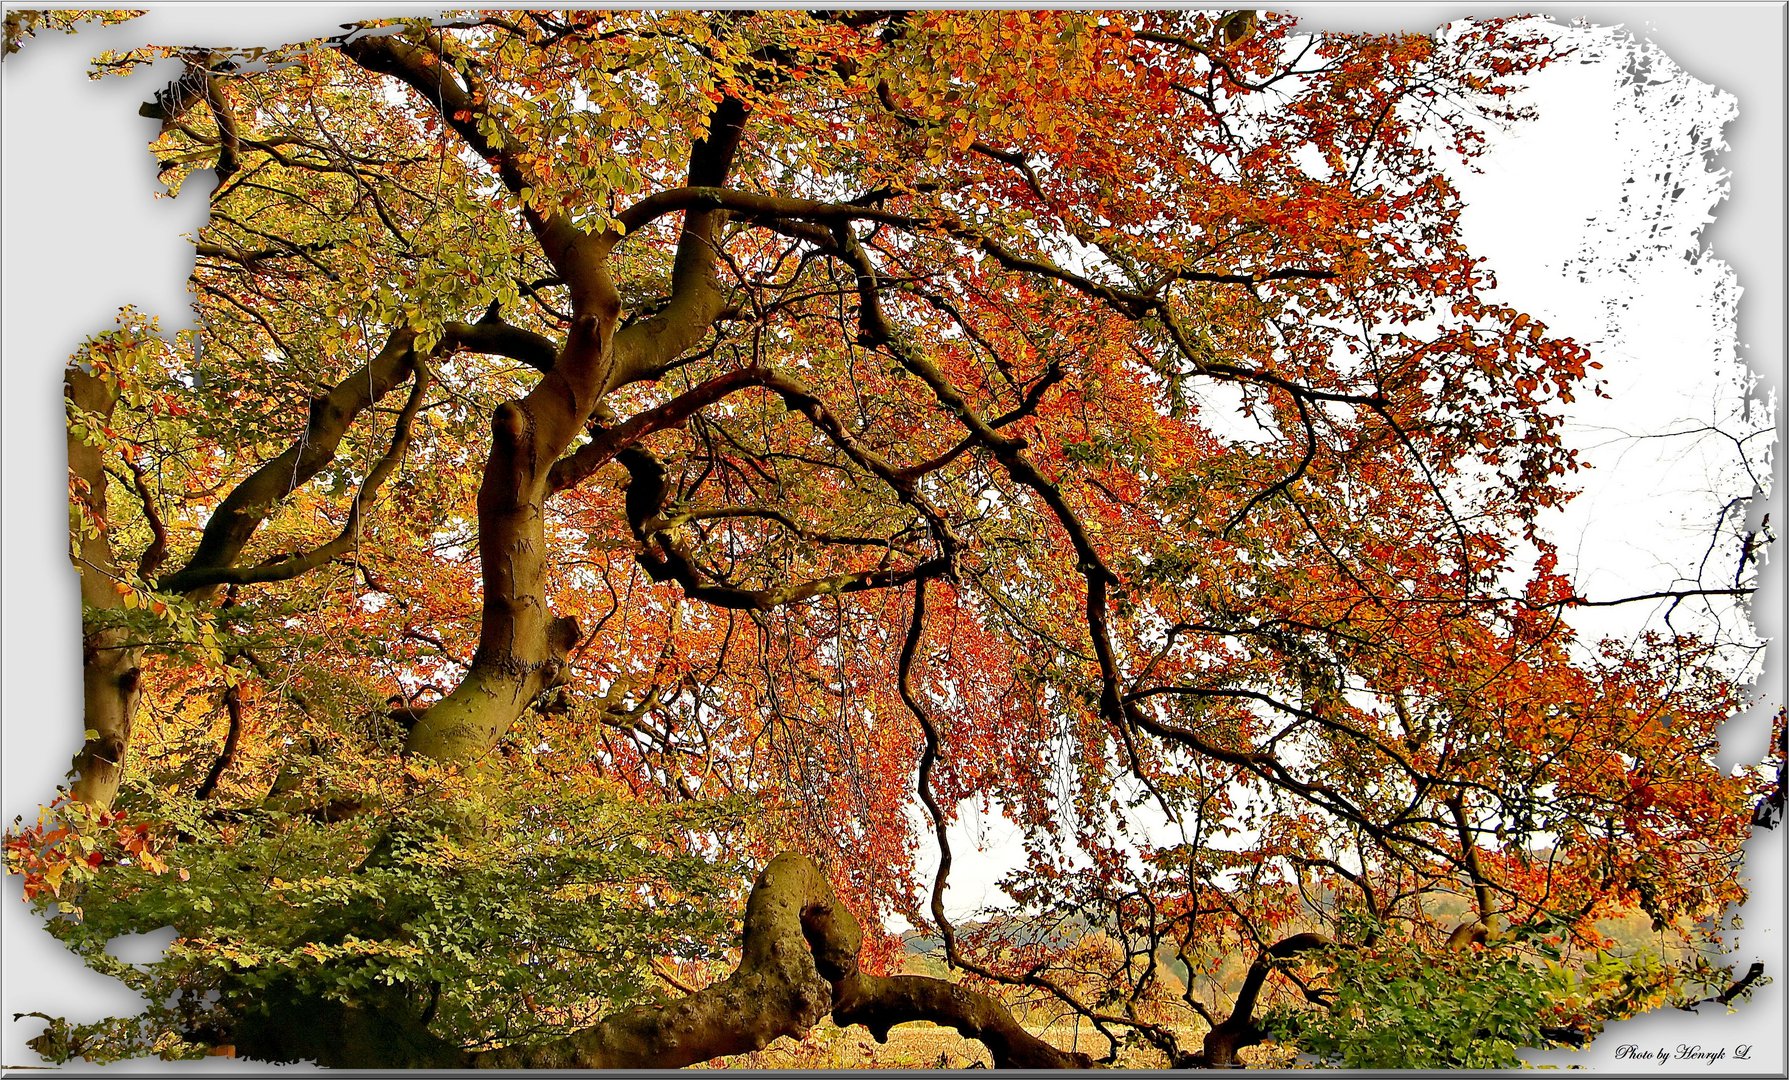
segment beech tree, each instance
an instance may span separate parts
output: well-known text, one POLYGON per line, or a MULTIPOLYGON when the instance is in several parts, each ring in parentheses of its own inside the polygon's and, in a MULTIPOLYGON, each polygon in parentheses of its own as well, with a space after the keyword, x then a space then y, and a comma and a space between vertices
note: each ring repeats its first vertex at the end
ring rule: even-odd
POLYGON ((1440 1064, 1494 1065, 1660 1002, 1743 992, 1696 928, 1742 898, 1737 859, 1766 779, 1716 765, 1714 731, 1742 702, 1715 643, 1656 635, 1627 646, 1578 641, 1565 616, 1581 598, 1536 521, 1569 498, 1577 461, 1559 437, 1565 407, 1595 386, 1589 351, 1485 296, 1491 271, 1464 246, 1450 162, 1481 154, 1486 126, 1525 119, 1510 97, 1555 49, 1521 22, 1458 23, 1432 36, 1300 35, 1290 19, 1250 12, 476 12, 375 24, 268 54, 157 48, 100 58, 106 71, 177 57, 185 72, 144 107, 165 182, 212 185, 191 283, 201 327, 166 338, 135 312, 87 342, 66 374, 73 558, 82 583, 84 740, 67 797, 8 838, 9 863, 70 945, 156 1002, 141 1017, 45 1032, 46 1056, 210 1053, 348 1065, 676 1067, 755 1050, 818 1025, 942 1024, 983 1043, 998 1066, 1097 1066, 1130 1051, 1169 1066, 1232 1066, 1267 1037, 1355 1064, 1390 1000, 1440 1064), (1022 829, 1028 860, 1004 880, 1008 909, 958 926, 949 918, 950 823, 978 804, 1022 829), (1598 920, 1636 912, 1683 944, 1644 970, 1609 959, 1598 920), (147 973, 109 958, 107 939, 171 924, 179 937, 147 973), (936 938, 947 976, 899 973, 900 923, 936 938), (1074 1017, 1072 1046, 1046 1023, 1074 1017))

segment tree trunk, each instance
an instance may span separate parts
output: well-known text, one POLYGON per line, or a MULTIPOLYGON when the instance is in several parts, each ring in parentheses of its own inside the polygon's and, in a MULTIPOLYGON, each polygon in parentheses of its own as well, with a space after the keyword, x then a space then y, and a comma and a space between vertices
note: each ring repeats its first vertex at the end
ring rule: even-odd
POLYGON ((484 757, 536 697, 565 680, 566 656, 580 638, 576 620, 551 616, 546 595, 545 503, 550 492, 549 470, 585 425, 607 386, 620 303, 616 300, 575 324, 564 351, 542 381, 522 400, 506 402, 493 412, 491 445, 477 497, 483 605, 480 639, 471 667, 458 686, 421 714, 407 741, 406 751, 446 762, 470 763, 484 757))
POLYGON ((122 645, 127 635, 118 629, 95 631, 83 621, 83 704, 85 729, 89 734, 73 761, 74 780, 71 789, 74 798, 99 810, 110 808, 123 778, 133 719, 138 706, 141 650, 122 645))
MULTIPOLYGON (((79 577, 83 617, 83 725, 90 734, 73 761, 72 795, 78 800, 99 809, 109 809, 123 777, 132 724, 138 706, 142 649, 131 645, 129 632, 119 627, 104 627, 91 615, 124 607, 122 597, 114 586, 120 578, 108 532, 108 480, 101 449, 71 432, 66 436, 72 500, 84 508, 86 520, 80 521, 79 547, 72 554, 79 577)), ((119 398, 117 386, 83 367, 70 366, 65 377, 65 395, 85 427, 109 422, 119 398)))

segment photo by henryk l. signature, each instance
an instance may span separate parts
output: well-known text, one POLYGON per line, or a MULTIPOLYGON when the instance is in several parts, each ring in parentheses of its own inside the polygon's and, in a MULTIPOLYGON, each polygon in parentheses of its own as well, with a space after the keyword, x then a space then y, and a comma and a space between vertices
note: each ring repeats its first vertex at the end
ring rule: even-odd
POLYGON ((1685 1063, 1711 1065, 1724 1061, 1747 1062, 1751 1061, 1752 1047, 1748 1044, 1738 1044, 1730 1048, 1680 1044, 1673 1048, 1643 1048, 1635 1044, 1625 1043, 1616 1047, 1615 1056, 1617 1061, 1644 1061, 1664 1065, 1672 1063, 1685 1063))

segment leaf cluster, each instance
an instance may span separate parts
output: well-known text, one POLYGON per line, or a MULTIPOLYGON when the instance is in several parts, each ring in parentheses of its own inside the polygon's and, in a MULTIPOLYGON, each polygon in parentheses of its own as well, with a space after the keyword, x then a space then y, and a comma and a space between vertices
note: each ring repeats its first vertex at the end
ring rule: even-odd
POLYGON ((608 788, 545 793, 527 782, 487 790, 454 776, 380 778, 410 789, 402 801, 339 823, 263 809, 231 813, 180 795, 142 786, 133 795, 132 823, 119 836, 155 835, 158 842, 135 852, 112 838, 93 846, 102 856, 77 889, 39 895, 34 902, 53 914, 48 927, 88 964, 141 992, 151 1004, 141 1015, 86 1025, 52 1023, 41 1048, 55 1061, 78 1055, 97 1061, 151 1053, 179 1057, 203 1043, 227 1042, 232 1024, 291 1000, 320 1000, 409 1014, 449 1041, 469 1047, 549 1038, 618 1008, 657 1000, 670 988, 652 975, 657 957, 699 962, 719 958, 742 869, 699 848, 741 825, 742 807, 734 802, 649 807, 608 788), (178 935, 161 958, 139 969, 106 951, 114 938, 172 927, 178 935))
POLYGON ((1510 945, 1438 952, 1402 939, 1375 948, 1340 948, 1326 951, 1319 962, 1330 973, 1326 1009, 1318 1011, 1279 1008, 1267 1016, 1265 1026, 1275 1035, 1326 1065, 1347 1068, 1507 1068, 1521 1065, 1519 1050, 1548 1042, 1544 1029, 1555 977, 1510 945))

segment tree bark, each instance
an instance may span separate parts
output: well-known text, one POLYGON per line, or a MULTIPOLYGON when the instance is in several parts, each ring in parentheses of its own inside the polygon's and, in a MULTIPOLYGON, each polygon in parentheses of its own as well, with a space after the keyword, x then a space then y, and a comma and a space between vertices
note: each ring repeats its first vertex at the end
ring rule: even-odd
MULTIPOLYGON (((541 225, 543 249, 568 282, 575 318, 563 349, 543 379, 522 399, 499 406, 492 417, 492 441, 478 495, 479 544, 484 594, 480 640, 470 671, 453 691, 425 711, 411 731, 405 751, 448 762, 471 763, 486 755, 533 699, 566 679, 566 657, 580 636, 575 621, 550 615, 545 592, 545 502, 555 490, 550 471, 586 426, 606 392, 621 384, 653 376, 656 369, 700 340, 722 308, 713 276, 714 254, 724 213, 708 209, 686 213, 674 263, 671 299, 665 311, 617 336, 621 302, 609 274, 608 253, 620 236, 585 236, 554 220, 541 225)), ((692 148, 689 176, 712 184, 723 180, 737 148, 746 113, 741 103, 728 98, 718 105, 708 134, 692 148)))
POLYGON ((864 1024, 881 1041, 895 1024, 924 1020, 950 1027, 987 1045, 998 1068, 1091 1068, 1088 1055, 1063 1051, 1026 1031, 1000 1001, 958 984, 923 976, 874 976, 858 969, 861 927, 811 859, 785 852, 771 861, 752 889, 745 914, 741 965, 727 979, 667 1005, 623 1010, 584 1030, 545 1044, 500 1049, 471 1055, 465 1064, 481 1068, 675 1068, 763 1048, 780 1036, 800 1037, 829 1013, 839 1025, 864 1024))
POLYGON ((550 615, 546 593, 545 504, 550 492, 549 471, 583 427, 605 390, 613 357, 613 333, 620 307, 615 300, 576 323, 563 353, 541 382, 522 399, 503 403, 493 414, 491 444, 477 498, 483 601, 480 640, 469 672, 449 694, 424 711, 411 731, 405 751, 447 762, 472 763, 486 755, 535 697, 566 680, 565 658, 580 636, 576 621, 550 615))
MULTIPOLYGON (((108 531, 108 478, 101 449, 71 432, 66 436, 72 498, 84 504, 91 521, 80 524, 97 526, 97 536, 84 529, 72 557, 78 573, 83 614, 83 725, 90 734, 73 760, 73 798, 101 810, 110 808, 123 777, 129 739, 140 696, 141 647, 131 646, 129 633, 120 627, 105 627, 92 615, 123 608, 123 600, 114 585, 120 578, 108 531)), ((119 400, 117 385, 80 366, 70 366, 65 377, 65 398, 87 423, 108 423, 119 400)))

